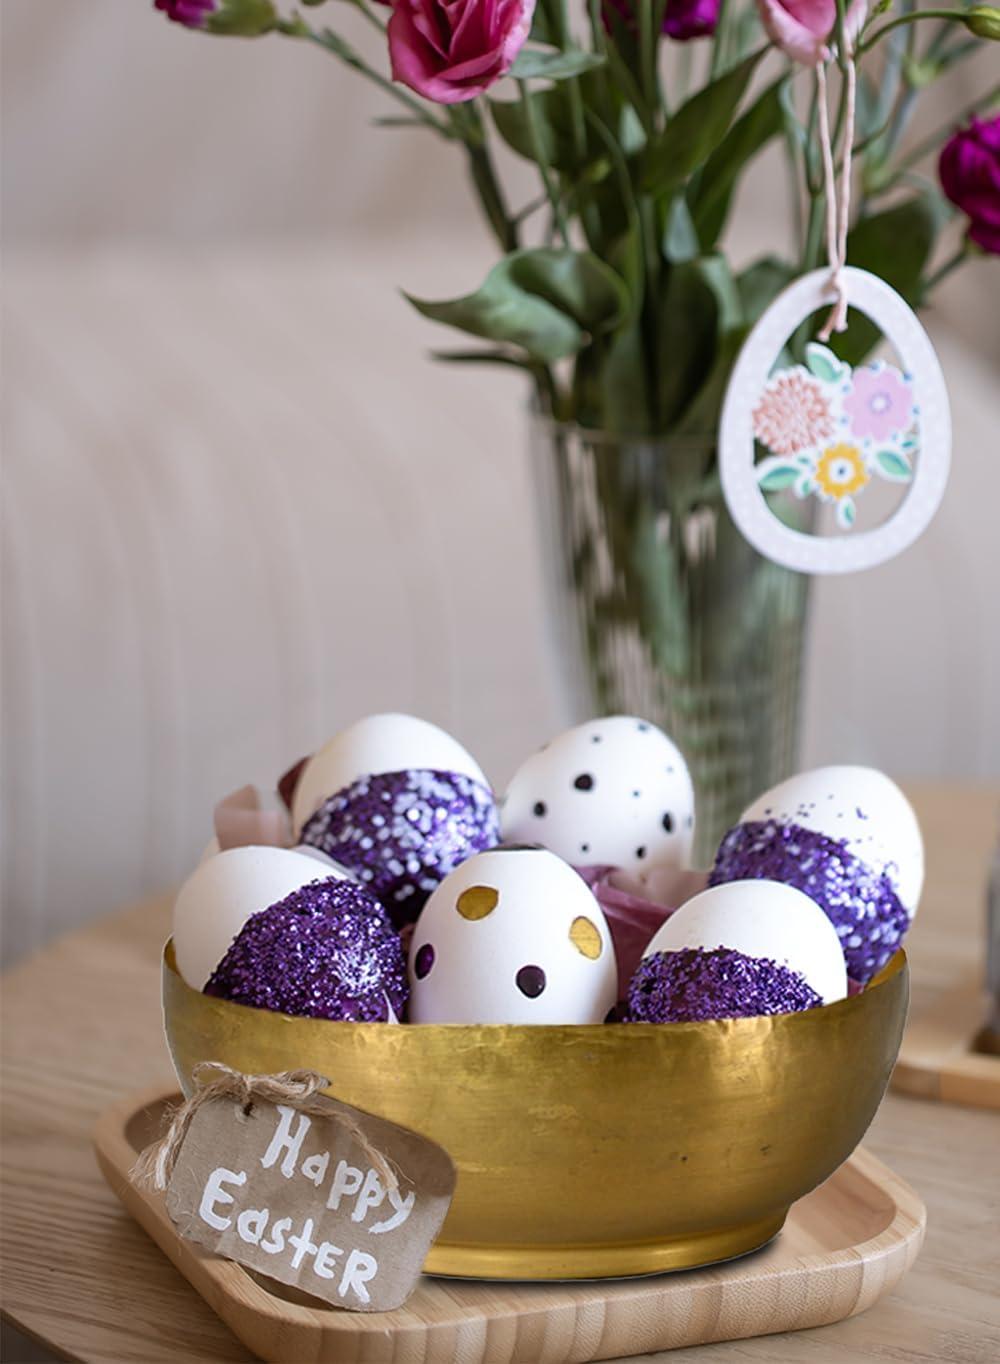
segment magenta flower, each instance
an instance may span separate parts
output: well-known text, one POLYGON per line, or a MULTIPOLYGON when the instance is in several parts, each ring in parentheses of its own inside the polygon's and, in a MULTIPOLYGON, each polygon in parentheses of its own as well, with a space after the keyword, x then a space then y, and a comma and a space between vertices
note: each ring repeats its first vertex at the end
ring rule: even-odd
POLYGON ((271 0, 154 0, 154 7, 163 12, 173 21, 188 27, 213 33, 240 36, 258 36, 268 32, 273 28, 277 17, 271 0))
POLYGON ((968 238, 989 253, 1000 254, 1000 115, 988 120, 972 119, 970 126, 955 133, 942 149, 938 168, 940 181, 946 195, 969 219, 968 238))
POLYGON ((434 102, 448 104, 467 101, 482 93, 508 72, 529 34, 536 0, 396 0, 387 28, 393 78, 434 102))
MULTIPOLYGON (((714 34, 717 25, 721 0, 667 0, 661 31, 676 41, 684 41, 714 34)), ((635 5, 634 0, 604 0, 603 13, 605 28, 611 31, 611 25, 608 20, 609 13, 613 11, 618 14, 631 31, 636 28, 635 5)))
POLYGON ((685 41, 714 34, 718 21, 721 0, 667 0, 662 26, 662 31, 675 41, 685 41))
POLYGON ((851 434, 857 439, 870 438, 877 441, 884 441, 911 428, 915 413, 911 384, 892 365, 875 365, 855 368, 850 391, 842 404, 849 418, 851 434))
MULTIPOLYGON (((828 44, 836 26, 837 9, 835 0, 756 0, 761 21, 772 42, 791 59, 804 65, 813 66, 830 59, 831 53, 828 44)), ((851 0, 846 16, 846 32, 849 40, 854 40, 866 18, 867 0, 851 0)))

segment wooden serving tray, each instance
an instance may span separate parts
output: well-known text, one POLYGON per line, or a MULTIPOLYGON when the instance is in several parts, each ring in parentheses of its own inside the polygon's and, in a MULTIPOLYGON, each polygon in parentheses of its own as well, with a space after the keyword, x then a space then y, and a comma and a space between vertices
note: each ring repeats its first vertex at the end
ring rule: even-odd
POLYGON ((978 977, 971 977, 958 987, 944 992, 921 1008, 908 1022, 890 1084, 895 1091, 926 1099, 996 1110, 1000 1110, 1000 1055, 976 1049, 986 1011, 986 1001, 978 977))
POLYGON ((640 1279, 549 1284, 491 1283, 424 1278, 403 1308, 384 1314, 357 1314, 333 1309, 297 1291, 258 1277, 178 1236, 167 1215, 162 1194, 137 1190, 128 1177, 138 1152, 160 1133, 165 1105, 178 1102, 181 1095, 157 1089, 129 1097, 106 1112, 95 1129, 94 1144, 102 1173, 122 1203, 238 1338, 262 1359, 273 1362, 420 1364, 574 1364, 823 1325, 862 1312, 897 1285, 916 1258, 923 1239, 926 1209, 915 1192, 862 1147, 823 1185, 793 1206, 782 1233, 760 1251, 720 1266, 640 1279))

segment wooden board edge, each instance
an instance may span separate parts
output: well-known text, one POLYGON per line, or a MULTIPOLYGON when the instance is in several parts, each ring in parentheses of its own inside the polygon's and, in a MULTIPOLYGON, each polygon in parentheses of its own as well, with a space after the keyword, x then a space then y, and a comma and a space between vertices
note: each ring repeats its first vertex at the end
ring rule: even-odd
MULTIPOLYGON (((128 1211, 243 1344, 263 1358, 316 1360, 360 1358, 385 1335, 422 1338, 421 1356, 454 1349, 468 1322, 387 1322, 388 1313, 378 1320, 321 1310, 276 1297, 241 1268, 175 1236, 156 1198, 134 1187, 126 1175, 136 1156, 125 1136, 126 1123, 140 1110, 174 1096, 159 1085, 120 1100, 103 1114, 93 1133, 94 1150, 104 1177, 128 1211)), ((642 1339, 629 1338, 628 1353, 674 1349, 700 1343, 816 1327, 859 1314, 896 1287, 915 1260, 923 1239, 926 1215, 920 1195, 875 1156, 859 1146, 845 1164, 892 1203, 894 1213, 886 1227, 870 1240, 845 1249, 839 1262, 821 1253, 800 1259, 801 1270, 816 1286, 805 1297, 800 1311, 784 1316, 771 1330, 757 1322, 747 1331, 726 1300, 725 1266, 689 1272, 703 1277, 686 1285, 701 1304, 720 1303, 714 1329, 679 1320, 651 1322, 642 1339), (823 1292, 823 1284, 836 1279, 835 1292, 823 1292), (854 1283, 845 1295, 852 1268, 854 1283)), ((549 1328, 554 1319, 574 1320, 580 1305, 566 1302, 508 1311, 487 1323, 497 1332, 518 1339, 549 1328)), ((602 1325, 594 1351, 558 1357, 577 1362, 610 1358, 603 1344, 614 1320, 620 1320, 643 1294, 648 1281, 635 1280, 635 1292, 599 1303, 602 1325)), ((742 1292, 773 1278, 784 1278, 795 1271, 787 1269, 779 1277, 764 1272, 739 1286, 742 1292)))

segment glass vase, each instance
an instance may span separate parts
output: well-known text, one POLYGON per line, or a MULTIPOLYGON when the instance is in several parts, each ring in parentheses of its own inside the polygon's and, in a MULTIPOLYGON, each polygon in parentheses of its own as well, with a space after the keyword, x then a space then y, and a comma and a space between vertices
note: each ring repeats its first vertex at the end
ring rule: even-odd
MULTIPOLYGON (((687 757, 696 789, 697 813, 696 858, 709 863, 720 837, 759 793, 795 770, 809 579, 765 560, 743 539, 728 515, 719 485, 713 435, 674 438, 623 438, 534 416, 532 420, 532 461, 537 483, 556 640, 578 720, 591 714, 630 713, 649 719, 668 732, 687 757)), ((808 530, 803 505, 780 493, 774 508, 785 522, 808 530)))

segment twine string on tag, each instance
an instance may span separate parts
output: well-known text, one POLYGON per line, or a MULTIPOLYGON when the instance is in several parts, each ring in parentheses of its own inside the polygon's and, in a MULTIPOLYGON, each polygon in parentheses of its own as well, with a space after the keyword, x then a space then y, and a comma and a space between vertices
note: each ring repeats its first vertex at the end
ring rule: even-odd
POLYGON ((846 262, 851 193, 852 151, 856 116, 856 71, 853 53, 848 42, 844 56, 845 106, 844 131, 840 192, 837 194, 834 152, 829 123, 828 98, 825 63, 820 62, 817 68, 819 130, 826 204, 826 234, 827 254, 831 272, 830 285, 836 292, 836 301, 819 335, 821 341, 826 342, 833 332, 842 333, 847 327, 848 300, 842 273, 846 262))
POLYGON ((318 1093, 330 1084, 327 1078, 311 1070, 301 1070, 265 1075, 247 1075, 220 1062, 207 1061, 197 1064, 193 1073, 195 1092, 173 1112, 167 1133, 141 1153, 132 1172, 133 1182, 164 1190, 168 1185, 182 1144, 196 1113, 205 1103, 220 1099, 231 1099, 247 1113, 255 1101, 273 1104, 286 1104, 307 1115, 333 1119, 355 1141, 388 1191, 395 1192, 399 1187, 399 1178, 395 1166, 370 1139, 361 1126, 351 1115, 334 1109, 329 1099, 318 1093))

